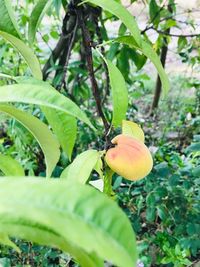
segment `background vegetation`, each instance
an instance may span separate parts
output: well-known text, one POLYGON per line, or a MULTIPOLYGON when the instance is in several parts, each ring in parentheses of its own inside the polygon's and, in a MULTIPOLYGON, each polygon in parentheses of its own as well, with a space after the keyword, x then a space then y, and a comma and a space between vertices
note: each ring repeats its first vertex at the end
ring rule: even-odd
MULTIPOLYGON (((38 18, 38 30, 35 38, 31 37, 30 23, 32 10, 38 2, 34 0, 20 1, 13 1, 13 6, 21 34, 27 37, 42 66, 43 80, 47 80, 61 93, 73 100, 87 115, 97 129, 96 133, 79 121, 76 141, 72 155, 72 159, 82 152, 90 148, 102 150, 112 137, 119 132, 119 128, 113 129, 108 137, 107 133, 111 119, 111 100, 110 83, 107 65, 93 48, 97 46, 103 55, 117 66, 124 76, 129 93, 127 118, 140 124, 144 130, 146 141, 154 157, 154 169, 143 181, 130 182, 117 175, 113 176, 113 189, 116 194, 116 200, 128 216, 136 234, 141 266, 165 266, 169 267, 198 266, 200 259, 200 117, 200 83, 199 79, 200 61, 200 5, 188 6, 173 0, 127 1, 123 4, 132 12, 139 24, 142 36, 151 43, 154 50, 159 56, 170 78, 170 91, 161 96, 163 90, 161 82, 154 68, 145 55, 135 48, 119 42, 111 42, 113 37, 126 35, 128 31, 126 27, 118 18, 96 6, 87 4, 77 11, 76 6, 80 1, 53 0, 51 5, 44 2, 43 10, 44 16, 40 25, 38 18)), ((43 154, 35 139, 21 124, 1 113, 0 120, 0 152, 16 159, 23 166, 26 175, 45 176, 45 163, 43 154)), ((0 266, 78 266, 69 255, 57 250, 16 239, 16 244, 21 248, 21 255, 6 246, 0 246, 0 266)), ((1 85, 13 84, 13 80, 4 75, 15 77, 25 75, 30 76, 30 71, 20 54, 4 39, 0 39, 0 47, 1 85)), ((64 151, 53 173, 53 177, 59 177, 64 168, 70 163, 69 150, 73 148, 73 144, 64 151)), ((16 104, 16 107, 28 112, 46 122, 43 112, 34 105, 16 104)), ((95 170, 92 174, 93 181, 98 177, 95 170)), ((38 16, 37 11, 32 16, 38 16)))

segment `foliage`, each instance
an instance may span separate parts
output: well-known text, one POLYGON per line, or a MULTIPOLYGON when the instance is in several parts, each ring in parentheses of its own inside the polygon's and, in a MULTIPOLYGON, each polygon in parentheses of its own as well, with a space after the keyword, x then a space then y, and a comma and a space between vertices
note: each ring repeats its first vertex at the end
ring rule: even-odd
MULTIPOLYGON (((195 152, 195 146, 192 152, 190 149, 191 145, 186 148, 183 156, 173 150, 173 146, 166 145, 159 148, 155 155, 155 164, 153 172, 144 180, 134 185, 130 184, 125 184, 128 186, 128 190, 124 187, 119 187, 115 188, 119 191, 119 202, 126 208, 128 215, 132 222, 135 231, 142 239, 139 247, 142 261, 148 265, 153 264, 159 265, 173 263, 173 266, 187 266, 192 263, 188 259, 197 256, 200 247, 199 238, 199 218, 200 214, 199 205, 199 194, 198 190, 199 180, 199 165, 200 163, 198 155, 199 152, 195 152)), ((195 136, 196 140, 200 137, 195 136)), ((193 144, 198 145, 197 142, 193 144)))
MULTIPOLYGON (((170 43, 170 30, 180 26, 176 16, 176 6, 173 0, 166 5, 164 1, 149 0, 149 20, 144 30, 140 31, 136 20, 118 0, 87 0, 82 3, 77 0, 65 1, 39 1, 29 0, 12 7, 10 0, 2 0, 0 4, 0 14, 2 18, 0 25, 0 62, 1 66, 0 109, 0 163, 1 177, 0 196, 0 242, 2 243, 0 265, 7 266, 65 266, 69 263, 75 266, 104 266, 104 261, 123 267, 136 266, 137 256, 135 237, 133 230, 137 233, 139 256, 145 266, 186 266, 199 257, 199 193, 197 188, 199 184, 199 119, 198 94, 199 84, 197 80, 188 79, 184 80, 184 85, 196 87, 196 99, 191 103, 183 103, 178 91, 166 98, 170 86, 168 77, 159 58, 159 54, 165 42, 170 43), (165 98, 161 100, 161 111, 164 118, 159 117, 159 111, 152 117, 145 118, 144 129, 147 134, 145 141, 158 149, 154 156, 155 166, 151 174, 143 180, 135 183, 130 183, 115 175, 112 183, 113 171, 109 169, 104 160, 105 152, 112 146, 110 140, 121 131, 126 135, 133 136, 144 142, 144 133, 138 125, 124 119, 138 120, 138 109, 143 110, 151 103, 152 79, 141 70, 147 65, 147 58, 153 63, 160 77, 165 98), (116 22, 120 25, 118 33, 110 34, 106 24, 116 22), (147 34, 150 29, 159 33, 156 41, 153 45, 147 34), (102 185, 96 189, 87 184, 92 180, 97 180, 102 185), (178 140, 170 141, 170 132, 178 132, 178 140), (171 102, 174 106, 172 117, 167 116, 171 102), (123 208, 127 216, 118 208, 114 200, 123 208), (31 240, 30 244, 20 239, 31 240), (56 248, 46 248, 46 244, 56 248), (153 129, 160 126, 159 131, 153 129), (174 116, 173 122, 168 121, 174 116)), ((188 62, 194 69, 199 62, 199 56, 192 54, 197 52, 198 37, 194 36, 178 36, 177 50, 182 60, 188 62)), ((187 24, 195 26, 193 22, 188 20, 187 24)))

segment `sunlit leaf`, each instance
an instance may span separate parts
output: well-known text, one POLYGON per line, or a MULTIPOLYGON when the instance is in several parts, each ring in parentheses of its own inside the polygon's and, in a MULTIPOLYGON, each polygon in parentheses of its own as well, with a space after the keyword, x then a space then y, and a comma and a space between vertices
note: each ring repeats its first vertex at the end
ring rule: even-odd
MULTIPOLYGON (((18 121, 35 137, 39 144, 43 152, 45 157, 45 161, 47 168, 47 176, 50 176, 58 161, 60 156, 59 145, 58 141, 49 129, 48 126, 35 117, 12 106, 6 105, 0 105, 0 112, 3 112, 14 118, 18 121)), ((10 173, 6 175, 14 175, 10 173)), ((18 173, 18 175, 24 175, 19 173, 18 173)))
POLYGON ((8 33, 16 37, 20 38, 20 32, 17 25, 14 14, 11 4, 10 0, 0 0, 0 31, 3 31, 8 33))
POLYGON ((66 179, 69 181, 74 182, 78 182, 84 184, 86 183, 99 158, 99 152, 95 150, 87 150, 76 157, 72 163, 62 172, 61 177, 66 179))
POLYGON ((125 119, 128 106, 128 92, 124 78, 120 71, 110 60, 106 59, 101 55, 103 59, 106 63, 107 64, 110 81, 111 90, 112 92, 113 112, 112 124, 116 127, 121 125, 121 120, 125 119))
MULTIPOLYGON (((69 158, 71 161, 71 156, 75 142, 77 133, 77 119, 72 116, 66 114, 66 113, 50 108, 46 107, 41 107, 42 111, 47 119, 53 130, 53 131, 57 137, 60 144, 63 150, 69 158)), ((28 84, 32 84, 39 85, 43 87, 43 89, 52 90, 56 91, 55 90, 48 82, 46 82, 36 79, 32 77, 22 76, 15 77, 7 76, 7 74, 5 78, 9 78, 14 79, 17 83, 28 84)))
POLYGON ((14 48, 20 53, 25 60, 27 64, 31 70, 32 73, 35 78, 42 79, 42 74, 39 62, 37 58, 31 48, 29 47, 22 41, 16 37, 8 33, 1 31, 0 32, 0 36, 4 38, 6 40, 11 43, 14 48))
MULTIPOLYGON (((4 155, 0 154, 0 170, 7 176, 24 176, 24 171, 22 167, 19 162, 14 159, 11 157, 7 155, 4 155)), ((1 108, 0 106, 0 110, 1 112, 1 108)))
POLYGON ((63 150, 69 158, 70 161, 72 153, 75 143, 77 132, 77 119, 72 116, 67 114, 60 111, 55 111, 51 109, 44 107, 43 106, 42 111, 44 112, 46 119, 47 117, 48 122, 51 126, 53 131, 57 137, 60 144, 63 150))
MULTIPOLYGON (((54 110, 51 108, 46 107, 42 107, 42 111, 43 111, 48 121, 57 137, 62 148, 64 152, 68 155, 69 159, 71 159, 71 156, 73 148, 75 143, 77 130, 77 124, 76 119, 72 116, 68 115, 64 112, 54 110)), ((0 74, 1 77, 6 78, 12 79, 18 82, 18 83, 29 84, 39 85, 42 86, 42 90, 46 88, 50 90, 50 89, 55 91, 55 89, 46 82, 41 81, 30 77, 21 76, 17 77, 13 77, 8 75, 2 74, 0 74)))
POLYGON ((12 247, 14 249, 19 253, 20 253, 20 249, 15 245, 15 243, 10 240, 7 234, 3 233, 0 232, 0 243, 4 245, 12 247))
POLYGON ((51 108, 61 111, 69 115, 76 117, 84 122, 94 129, 94 128, 85 114, 75 103, 66 97, 55 90, 46 90, 42 85, 32 84, 16 84, 12 85, 0 86, 0 102, 18 102, 25 103, 34 104, 51 108))
POLYGON ((33 43, 34 41, 37 29, 38 28, 41 21, 46 12, 52 3, 52 0, 39 0, 36 4, 33 10, 32 11, 29 22, 28 33, 28 38, 30 43, 33 43))
POLYGON ((119 267, 135 267, 137 258, 136 253, 136 242, 132 227, 127 217, 117 205, 117 204, 103 194, 89 186, 76 183, 71 184, 62 179, 52 179, 48 180, 37 178, 21 178, 16 179, 8 178, 1 178, 0 183, 0 231, 10 236, 26 239, 45 245, 53 245, 76 256, 82 250, 87 253, 94 253, 99 257, 106 260, 119 267), (78 253, 75 248, 78 248, 78 253))
POLYGON ((138 124, 131 121, 123 120, 122 123, 122 134, 130 136, 135 138, 143 142, 144 142, 145 139, 143 130, 141 128, 138 124))

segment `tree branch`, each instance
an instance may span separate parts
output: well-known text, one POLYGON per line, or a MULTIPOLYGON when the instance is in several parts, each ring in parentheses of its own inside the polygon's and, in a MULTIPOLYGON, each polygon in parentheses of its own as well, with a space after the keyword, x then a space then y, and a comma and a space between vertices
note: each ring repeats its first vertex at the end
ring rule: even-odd
POLYGON ((65 36, 61 35, 59 40, 56 46, 53 50, 49 58, 45 64, 42 71, 43 75, 43 79, 44 81, 48 78, 49 74, 49 69, 50 69, 52 65, 52 61, 54 64, 59 57, 61 53, 65 46, 66 40, 67 38, 65 36))
POLYGON ((73 48, 77 31, 77 17, 76 20, 75 26, 68 39, 67 40, 66 44, 62 52, 62 53, 59 58, 60 58, 58 64, 60 68, 56 71, 54 78, 55 79, 60 73, 62 76, 61 80, 57 86, 56 87, 58 90, 61 89, 62 85, 64 84, 66 90, 65 77, 66 79, 67 68, 69 61, 71 53, 72 48, 73 48))
MULTIPOLYGON (((159 9, 156 13, 152 19, 149 24, 153 24, 153 23, 160 14, 163 9, 164 9, 165 5, 165 2, 159 9)), ((143 34, 148 30, 154 26, 152 25, 153 26, 149 26, 147 25, 145 29, 141 31, 141 34, 143 34)))
POLYGON ((97 111, 103 122, 106 133, 106 135, 110 127, 106 119, 102 109, 100 96, 97 82, 94 74, 94 70, 92 54, 92 46, 93 46, 89 31, 86 26, 84 18, 83 9, 82 7, 77 7, 76 11, 77 13, 78 22, 82 32, 83 43, 85 51, 86 57, 87 67, 92 88, 93 95, 95 100, 96 104, 97 111))
POLYGON ((192 34, 174 34, 167 31, 164 31, 156 29, 153 27, 152 28, 152 29, 159 33, 167 36, 176 37, 198 37, 199 36, 200 38, 200 33, 192 34))
MULTIPOLYGON (((103 9, 99 8, 98 12, 92 12, 92 19, 95 25, 96 30, 96 34, 98 38, 98 42, 99 44, 103 43, 102 33, 101 32, 100 27, 98 23, 100 17, 103 9)), ((105 101, 107 96, 109 92, 110 81, 109 76, 107 64, 103 60, 103 66, 105 73, 105 90, 104 95, 101 102, 103 106, 104 101, 105 101)), ((105 50, 104 46, 101 46, 100 49, 103 56, 105 56, 105 50)))
POLYGON ((71 8, 70 7, 71 4, 69 4, 68 7, 68 11, 67 11, 63 20, 62 31, 62 33, 58 42, 56 46, 52 52, 49 58, 43 68, 43 80, 45 80, 47 79, 50 72, 49 71, 52 65, 52 63, 54 64, 58 58, 62 55, 63 51, 63 50, 68 49, 68 45, 67 45, 73 33, 76 23, 76 15, 73 13, 71 8))

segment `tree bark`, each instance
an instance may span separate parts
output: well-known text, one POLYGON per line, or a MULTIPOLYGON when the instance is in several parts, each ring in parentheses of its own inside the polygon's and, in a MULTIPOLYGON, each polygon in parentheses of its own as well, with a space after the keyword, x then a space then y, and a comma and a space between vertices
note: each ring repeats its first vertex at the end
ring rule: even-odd
POLYGON ((73 34, 74 30, 76 27, 76 14, 74 13, 73 6, 71 9, 72 4, 69 4, 68 9, 63 20, 62 31, 62 33, 58 42, 52 53, 44 66, 42 71, 43 73, 43 80, 46 80, 48 77, 50 73, 49 70, 52 66, 62 55, 64 50, 68 50, 68 45, 73 34))
POLYGON ((80 28, 81 28, 85 55, 85 59, 87 63, 87 67, 89 75, 90 83, 91 81, 92 92, 96 103, 96 107, 98 115, 100 116, 103 122, 105 130, 105 136, 106 136, 109 130, 110 126, 104 114, 101 103, 101 99, 100 95, 97 81, 95 77, 93 59, 92 53, 93 41, 91 38, 90 33, 85 23, 84 16, 84 11, 80 6, 76 11, 80 28))
MULTIPOLYGON (((158 106, 158 105, 160 98, 162 87, 161 81, 159 75, 157 77, 155 90, 154 97, 151 110, 152 110, 152 113, 158 106)), ((164 37, 163 40, 164 43, 162 48, 161 50, 161 54, 160 58, 163 68, 165 68, 165 66, 167 55, 168 48, 167 39, 168 38, 164 37)))
MULTIPOLYGON (((158 106, 162 89, 162 86, 161 81, 159 75, 157 75, 157 78, 155 90, 154 97, 151 109, 151 115, 153 115, 154 111, 158 106)), ((167 36, 164 36, 163 39, 163 45, 161 49, 161 51, 160 60, 163 67, 164 68, 165 68, 166 60, 167 56, 168 48, 167 36)), ((170 4, 168 4, 168 11, 172 13, 173 12, 172 8, 170 4)), ((169 35, 170 33, 170 28, 168 28, 165 32, 166 35, 169 35)))

